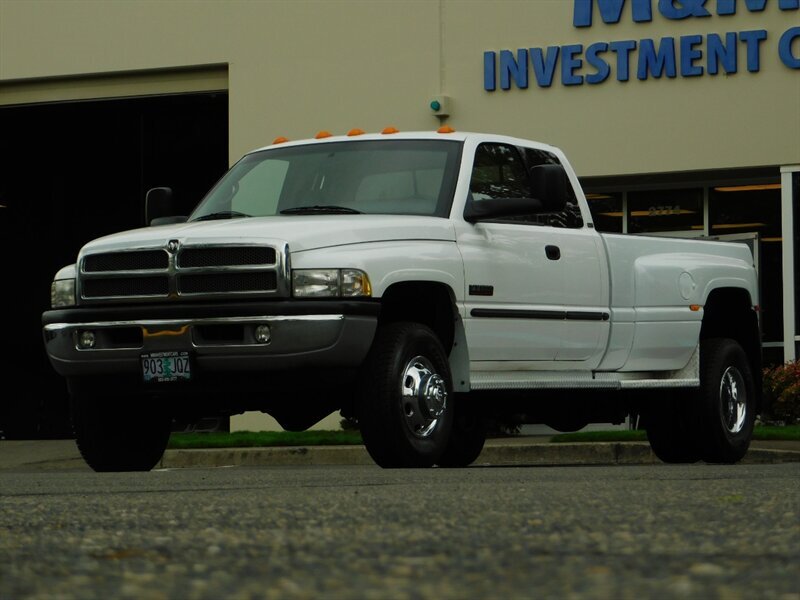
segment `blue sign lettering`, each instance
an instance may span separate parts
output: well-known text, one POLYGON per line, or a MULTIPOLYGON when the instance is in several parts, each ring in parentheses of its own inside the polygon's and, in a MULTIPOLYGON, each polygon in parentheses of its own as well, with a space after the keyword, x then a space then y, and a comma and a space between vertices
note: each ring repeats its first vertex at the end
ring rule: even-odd
POLYGON ((766 30, 755 30, 751 31, 744 31, 739 34, 740 39, 744 41, 747 47, 747 68, 749 72, 758 72, 760 69, 760 43, 767 38, 767 34, 766 30))
POLYGON ((703 38, 699 35, 690 35, 680 37, 680 53, 681 73, 682 77, 699 76, 703 74, 703 67, 695 64, 697 60, 702 59, 702 51, 696 47, 702 44, 703 38))
MULTIPOLYGON (((620 22, 626 4, 625 0, 574 0, 573 17, 573 27, 591 27, 593 22, 593 16, 595 1, 604 24, 615 24, 620 22)), ((668 19, 682 19, 690 17, 707 17, 711 14, 706 7, 708 0, 658 0, 658 9, 662 16, 668 19)), ((652 0, 631 0, 631 13, 633 22, 652 22, 652 0)), ((737 0, 716 0, 716 14, 723 16, 736 14, 737 6, 737 0)), ((749 12, 759 12, 764 11, 768 0, 742 0, 749 12)), ((800 10, 800 0, 778 0, 778 5, 781 10, 800 10)))
POLYGON ((708 17, 712 15, 705 8, 706 0, 659 0, 659 10, 662 15, 668 19, 679 20, 691 17, 708 17))
POLYGON ((517 50, 517 59, 515 60, 513 53, 507 50, 500 51, 500 81, 501 88, 505 90, 510 89, 510 81, 512 77, 517 85, 520 89, 526 89, 528 86, 528 52, 525 48, 517 50))
POLYGON ((562 47, 562 60, 561 65, 562 85, 579 85, 583 83, 583 77, 575 75, 575 71, 582 67, 582 59, 575 56, 582 53, 583 49, 583 45, 567 45, 562 47))
POLYGON ((494 91, 496 88, 496 76, 495 59, 496 53, 491 51, 486 51, 484 54, 484 89, 487 91, 494 91))
POLYGON ((665 73, 667 77, 672 78, 676 77, 675 51, 674 38, 662 38, 660 41, 659 50, 656 52, 654 41, 650 39, 644 39, 640 41, 639 50, 639 60, 637 74, 637 78, 641 80, 646 80, 649 72, 655 78, 659 78, 665 73))
POLYGON ((585 77, 588 84, 597 84, 606 80, 610 74, 610 68, 608 64, 600 55, 607 52, 609 45, 603 42, 598 42, 589 46, 586 51, 586 59, 589 64, 596 69, 596 73, 590 74, 585 77))
POLYGON ((781 36, 779 43, 779 55, 782 62, 788 67, 794 69, 800 69, 800 52, 796 53, 796 54, 792 52, 792 45, 794 41, 800 39, 800 27, 792 27, 781 36))
POLYGON ((637 43, 633 40, 628 40, 622 41, 613 42, 609 44, 611 51, 617 53, 617 80, 623 82, 629 80, 629 75, 630 53, 637 48, 637 43))
POLYGON ((718 34, 709 34, 707 41, 707 72, 712 75, 717 75, 721 64, 725 73, 737 73, 737 35, 734 31, 726 34, 724 43, 718 34))
MULTIPOLYGON (((614 24, 620 21, 625 0, 597 0, 597 2, 601 17, 604 23, 609 24, 614 24)), ((576 27, 588 27, 592 25, 593 0, 574 0, 573 25, 576 27)), ((632 17, 635 22, 648 22, 652 21, 652 9, 651 0, 632 0, 632 17)))
MULTIPOLYGON (((558 70, 563 86, 596 85, 608 80, 614 70, 617 81, 626 83, 631 77, 631 61, 635 59, 636 77, 640 80, 699 76, 738 73, 738 50, 743 49, 748 72, 755 73, 761 70, 761 51, 768 34, 766 29, 734 32, 685 35, 678 37, 664 37, 657 41, 651 39, 606 41, 584 44, 499 50, 499 66, 497 51, 484 51, 484 90, 495 91, 499 81, 500 89, 508 90, 512 88, 527 89, 530 83, 530 67, 537 85, 542 88, 550 88, 558 70)), ((720 16, 734 15, 741 4, 751 13, 763 12, 771 4, 783 11, 800 10, 800 0, 716 0, 715 6, 708 0, 657 0, 658 11, 663 18, 674 20, 711 17, 713 7, 720 16)), ((590 27, 596 7, 604 24, 617 24, 628 6, 634 22, 652 22, 654 0, 574 0, 573 23, 574 27, 590 27)), ((800 27, 792 26, 782 34, 777 46, 779 60, 789 69, 800 69, 800 27)))
POLYGON ((546 54, 543 54, 542 48, 530 48, 530 57, 537 83, 541 87, 546 88, 551 86, 560 49, 558 46, 552 46, 547 48, 546 54))

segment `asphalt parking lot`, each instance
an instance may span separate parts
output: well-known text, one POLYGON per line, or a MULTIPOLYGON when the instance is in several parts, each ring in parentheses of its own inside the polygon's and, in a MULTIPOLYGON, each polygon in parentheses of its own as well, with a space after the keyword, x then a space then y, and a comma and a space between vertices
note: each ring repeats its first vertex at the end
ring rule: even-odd
POLYGON ((800 553, 800 463, 779 464, 562 466, 478 467, 455 470, 383 470, 373 466, 304 466, 160 469, 149 473, 100 474, 74 469, 0 471, 0 598, 406 598, 699 598, 795 600, 798 596, 798 557, 800 553))

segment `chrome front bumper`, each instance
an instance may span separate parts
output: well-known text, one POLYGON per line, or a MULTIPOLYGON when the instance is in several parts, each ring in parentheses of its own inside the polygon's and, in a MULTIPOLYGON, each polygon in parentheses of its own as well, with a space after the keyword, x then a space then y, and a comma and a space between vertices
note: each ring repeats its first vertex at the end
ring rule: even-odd
MULTIPOLYGON (((96 374, 129 374, 141 372, 141 354, 164 351, 189 351, 198 371, 210 373, 282 370, 305 367, 357 367, 362 363, 372 343, 377 323, 377 304, 366 310, 360 305, 356 311, 347 306, 326 305, 324 311, 308 312, 322 307, 319 303, 292 307, 292 312, 301 312, 309 314, 258 314, 252 305, 237 315, 235 306, 228 310, 193 308, 196 315, 181 318, 170 314, 160 315, 157 309, 149 310, 152 316, 134 318, 120 310, 86 311, 79 309, 46 312, 43 316, 43 329, 45 346, 53 368, 62 376, 78 376, 96 374), (78 341, 82 331, 92 331, 95 343, 93 348, 80 348, 78 341), (266 343, 257 342, 255 330, 263 324, 269 328, 270 340, 266 343)), ((281 307, 269 305, 269 312, 281 307)))

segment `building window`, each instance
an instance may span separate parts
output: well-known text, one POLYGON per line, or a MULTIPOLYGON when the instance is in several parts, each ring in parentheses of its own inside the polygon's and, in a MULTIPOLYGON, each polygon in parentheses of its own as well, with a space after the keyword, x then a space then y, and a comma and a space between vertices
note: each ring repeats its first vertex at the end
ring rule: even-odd
POLYGON ((704 231, 703 191, 701 187, 691 189, 677 189, 642 191, 630 192, 628 196, 628 233, 634 233, 682 231, 704 231))
POLYGON ((709 223, 710 235, 723 240, 736 234, 753 233, 758 235, 758 266, 760 277, 761 332, 765 342, 777 342, 783 339, 783 328, 781 194, 780 183, 768 184, 725 186, 712 187, 709 191, 709 223))
POLYGON ((624 215, 623 206, 623 197, 622 193, 587 193, 586 197, 591 212, 594 225, 597 230, 602 232, 619 233, 623 233, 623 219, 624 215))
POLYGON ((723 186, 711 188, 709 195, 710 234, 713 236, 746 232, 757 232, 761 241, 768 243, 779 243, 781 239, 781 197, 780 184, 723 186))

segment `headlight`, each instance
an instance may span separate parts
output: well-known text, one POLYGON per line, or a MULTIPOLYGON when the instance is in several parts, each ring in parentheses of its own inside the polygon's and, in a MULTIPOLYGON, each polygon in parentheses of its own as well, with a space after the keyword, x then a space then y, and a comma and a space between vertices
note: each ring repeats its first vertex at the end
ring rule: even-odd
POLYGON ((292 271, 292 296, 313 298, 326 297, 371 297, 371 284, 366 273, 357 269, 301 269, 292 271))
POLYGON ((51 285, 51 307, 55 308, 71 306, 75 305, 75 279, 62 279, 60 280, 54 280, 51 285))

